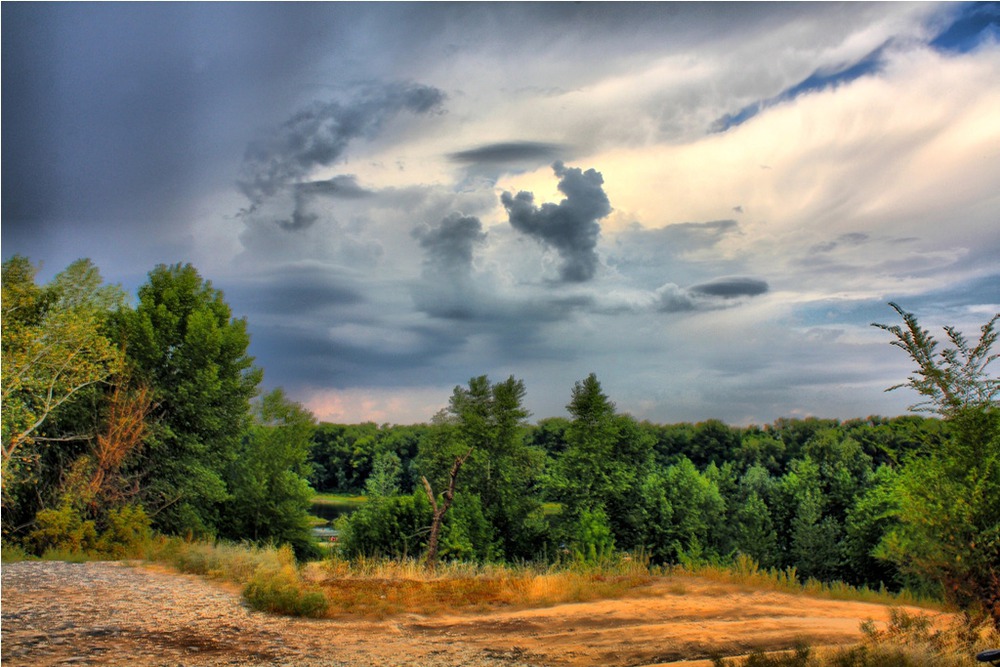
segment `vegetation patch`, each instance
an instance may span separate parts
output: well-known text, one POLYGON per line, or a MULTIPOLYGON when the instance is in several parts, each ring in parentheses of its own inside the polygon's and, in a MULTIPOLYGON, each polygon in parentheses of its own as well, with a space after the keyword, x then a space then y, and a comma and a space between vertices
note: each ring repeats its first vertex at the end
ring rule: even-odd
POLYGON ((358 507, 364 505, 369 499, 363 495, 353 495, 326 493, 318 493, 313 496, 311 500, 312 504, 339 506, 358 507))
POLYGON ((331 613, 348 613, 381 618, 398 613, 434 614, 444 612, 467 612, 486 611, 502 608, 531 608, 617 597, 634 593, 654 580, 645 563, 623 559, 594 566, 561 566, 539 567, 504 565, 478 565, 466 563, 444 563, 431 572, 416 560, 362 559, 352 561, 333 559, 311 569, 309 579, 317 582, 327 595, 331 613))
POLYGON ((965 615, 949 627, 938 629, 930 616, 910 614, 900 608, 893 608, 887 628, 879 630, 874 622, 869 621, 863 624, 864 640, 856 646, 828 651, 813 650, 810 646, 799 645, 792 651, 770 653, 756 652, 742 658, 714 658, 714 667, 972 667, 978 664, 974 657, 978 652, 1000 645, 1000 633, 988 623, 965 615))

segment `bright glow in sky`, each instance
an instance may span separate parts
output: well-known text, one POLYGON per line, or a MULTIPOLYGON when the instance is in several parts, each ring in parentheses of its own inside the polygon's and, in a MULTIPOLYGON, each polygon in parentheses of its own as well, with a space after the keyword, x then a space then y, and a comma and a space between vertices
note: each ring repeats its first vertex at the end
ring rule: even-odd
POLYGON ((574 382, 594 371, 619 409, 653 421, 769 422, 783 416, 855 417, 902 414, 915 396, 882 391, 908 376, 908 361, 870 321, 892 322, 891 300, 916 313, 928 328, 954 323, 972 335, 1000 306, 1000 7, 995 3, 644 3, 636 4, 273 3, 3 4, 3 258, 21 253, 42 264, 44 280, 80 256, 93 258, 106 278, 133 292, 157 263, 191 262, 225 294, 236 315, 247 317, 267 388, 280 385, 326 421, 426 422, 447 402, 452 387, 480 374, 524 378, 535 418, 562 415, 574 382))

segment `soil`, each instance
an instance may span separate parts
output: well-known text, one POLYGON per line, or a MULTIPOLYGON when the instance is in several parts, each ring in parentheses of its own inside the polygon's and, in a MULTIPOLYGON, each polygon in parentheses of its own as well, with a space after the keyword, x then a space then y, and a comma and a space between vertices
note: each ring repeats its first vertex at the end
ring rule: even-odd
POLYGON ((6 667, 67 665, 160 666, 285 665, 299 667, 516 667, 524 665, 633 667, 649 666, 706 667, 711 655, 739 655, 754 650, 781 650, 803 641, 816 645, 851 644, 861 637, 860 624, 869 618, 883 624, 890 616, 887 605, 817 599, 683 577, 660 578, 627 598, 532 609, 435 616, 401 615, 383 620, 348 618, 313 620, 284 618, 246 609, 236 588, 205 579, 156 568, 114 562, 72 563, 32 561, 2 565, 2 662, 6 667))

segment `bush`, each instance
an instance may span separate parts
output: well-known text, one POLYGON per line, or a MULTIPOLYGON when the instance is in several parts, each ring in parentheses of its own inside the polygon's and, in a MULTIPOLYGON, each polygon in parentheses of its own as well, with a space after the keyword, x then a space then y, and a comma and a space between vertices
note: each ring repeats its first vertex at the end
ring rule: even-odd
POLYGON ((36 527, 27 537, 28 544, 36 554, 40 555, 46 552, 55 551, 80 554, 93 551, 97 547, 98 537, 94 521, 84 519, 79 511, 68 503, 64 503, 57 509, 40 510, 36 516, 36 527))
POLYGON ((294 616, 323 617, 328 609, 328 602, 323 592, 306 586, 295 563, 292 550, 286 546, 278 550, 278 563, 276 567, 259 568, 243 589, 243 596, 252 608, 263 611, 294 616))
POLYGON ((337 526, 340 531, 339 548, 342 555, 348 558, 355 558, 360 556, 402 558, 414 556, 422 552, 426 544, 427 527, 431 524, 431 508, 426 496, 421 490, 412 495, 387 497, 367 504, 351 514, 338 520, 337 526))
POLYGON ((26 546, 32 552, 50 559, 75 560, 97 557, 116 558, 139 557, 148 545, 152 536, 149 517, 140 505, 130 505, 108 510, 101 521, 85 518, 82 511, 69 502, 63 502, 58 508, 39 511, 36 517, 36 528, 26 537, 26 546))
POLYGON ((109 510, 106 518, 107 526, 98 538, 96 546, 98 552, 111 556, 118 557, 136 556, 148 542, 152 536, 150 519, 141 506, 137 505, 127 505, 118 509, 109 510))

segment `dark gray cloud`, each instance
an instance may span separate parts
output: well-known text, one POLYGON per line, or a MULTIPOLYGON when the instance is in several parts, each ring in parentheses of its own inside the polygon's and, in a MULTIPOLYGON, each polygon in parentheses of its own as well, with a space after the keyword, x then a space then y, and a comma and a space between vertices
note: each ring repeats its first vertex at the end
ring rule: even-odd
POLYGON ((355 176, 351 175, 339 175, 330 179, 303 182, 296 185, 296 192, 311 195, 319 195, 342 199, 359 199, 373 196, 375 192, 359 185, 355 176))
POLYGON ((769 291, 769 283, 760 279, 748 277, 721 277, 685 288, 669 282, 655 290, 653 307, 657 312, 674 313, 701 310, 714 310, 732 306, 731 300, 741 298, 759 296, 769 291))
POLYGON ((401 111, 425 113, 439 107, 445 99, 444 93, 436 88, 417 84, 393 84, 369 93, 346 105, 336 101, 314 102, 296 113, 268 136, 255 141, 247 148, 238 180, 239 189, 255 204, 281 191, 286 187, 303 181, 316 168, 331 166, 338 160, 351 140, 375 135, 384 122, 401 111))
POLYGON ((584 282, 594 277, 599 263, 596 247, 600 231, 599 220, 609 215, 612 209, 608 198, 603 189, 603 176, 593 168, 584 172, 578 168, 569 168, 557 161, 552 168, 560 180, 557 188, 567 196, 558 204, 546 203, 536 208, 533 193, 522 191, 515 196, 505 191, 500 198, 508 214, 511 225, 519 231, 535 238, 556 250, 563 261, 560 271, 561 280, 569 282, 584 282))
POLYGON ((515 162, 550 160, 565 152, 565 148, 560 144, 525 141, 518 142, 506 142, 489 144, 466 150, 452 153, 448 156, 454 162, 474 164, 505 164, 515 162))
POLYGON ((362 289, 355 280, 342 270, 312 263, 287 266, 256 273, 251 277, 230 282, 225 289, 226 297, 233 305, 234 311, 242 313, 277 314, 316 313, 341 306, 359 304, 365 301, 362 289))
POLYGON ((294 209, 290 219, 277 222, 286 229, 302 229, 314 223, 318 216, 305 210, 311 195, 357 195, 361 193, 355 182, 344 181, 344 176, 312 183, 308 178, 317 169, 334 165, 352 140, 374 137, 386 121, 403 111, 422 114, 439 109, 445 98, 444 93, 434 87, 411 84, 390 84, 376 88, 345 104, 337 101, 315 102, 298 112, 267 136, 251 143, 245 153, 237 183, 252 205, 244 213, 252 213, 265 199, 294 190, 294 209))
POLYGON ((655 291, 655 296, 654 309, 659 312, 671 313, 691 311, 697 309, 697 302, 688 291, 671 282, 662 286, 655 291))
POLYGON ((443 219, 437 227, 423 226, 415 229, 412 233, 426 253, 422 281, 412 287, 413 298, 418 309, 435 318, 459 320, 473 320, 480 309, 481 298, 472 277, 474 248, 487 240, 480 221, 477 217, 454 213, 443 219))
POLYGON ((769 291, 769 284, 765 281, 757 278, 736 276, 718 278, 707 282, 691 286, 688 291, 695 294, 728 299, 734 298, 759 296, 769 291))
POLYGON ((438 383, 454 383, 454 370, 439 360, 465 347, 467 333, 455 331, 455 327, 406 325, 394 329, 394 334, 410 342, 405 345, 393 345, 377 342, 368 346, 362 341, 343 340, 328 334, 328 328, 312 323, 301 327, 282 323, 272 324, 251 321, 251 354, 269 361, 265 370, 265 382, 270 386, 294 386, 309 385, 341 388, 363 386, 416 386, 438 383))
POLYGON ((483 243, 487 236, 482 230, 482 225, 479 219, 473 216, 464 216, 456 212, 442 220, 437 228, 422 227, 414 230, 413 234, 419 241, 420 246, 426 250, 425 273, 432 275, 443 274, 452 277, 468 276, 472 269, 473 253, 475 246, 483 243))

